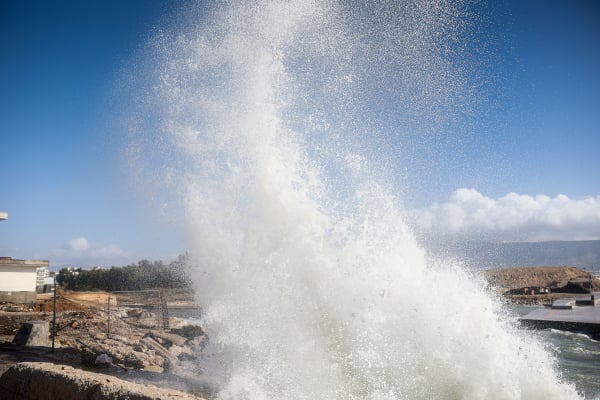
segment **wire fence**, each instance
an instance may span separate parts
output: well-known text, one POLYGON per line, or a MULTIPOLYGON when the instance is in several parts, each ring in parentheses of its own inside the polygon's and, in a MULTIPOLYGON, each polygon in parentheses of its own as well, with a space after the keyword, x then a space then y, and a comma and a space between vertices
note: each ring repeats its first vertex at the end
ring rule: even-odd
POLYGON ((107 310, 110 322, 111 308, 113 309, 112 315, 117 315, 125 322, 139 326, 154 329, 160 328, 165 329, 169 329, 169 311, 166 300, 160 290, 143 290, 141 291, 124 291, 112 292, 107 301, 107 310))

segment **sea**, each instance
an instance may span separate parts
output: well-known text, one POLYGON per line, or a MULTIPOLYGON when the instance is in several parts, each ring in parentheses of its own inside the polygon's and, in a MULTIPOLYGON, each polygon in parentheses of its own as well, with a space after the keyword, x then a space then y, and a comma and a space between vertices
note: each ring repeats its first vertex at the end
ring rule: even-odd
MULTIPOLYGON (((552 353, 556 359, 556 364, 562 378, 574 385, 583 398, 590 399, 600 399, 600 341, 593 339, 587 334, 551 329, 533 330, 526 331, 546 346, 548 352, 552 353)), ((518 319, 540 306, 508 306, 507 311, 518 325, 518 319)))

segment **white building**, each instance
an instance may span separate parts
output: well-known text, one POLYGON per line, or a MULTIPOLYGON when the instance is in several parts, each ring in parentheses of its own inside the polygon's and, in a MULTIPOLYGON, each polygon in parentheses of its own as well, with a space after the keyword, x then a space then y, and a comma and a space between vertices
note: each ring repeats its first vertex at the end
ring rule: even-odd
POLYGON ((47 269, 50 263, 46 260, 19 260, 8 257, 0 257, 0 302, 23 303, 35 303, 37 300, 36 288, 38 273, 38 268, 47 269))
POLYGON ((45 285, 47 280, 50 276, 49 268, 48 265, 44 265, 46 266, 39 267, 37 268, 36 273, 36 291, 39 293, 43 293, 44 289, 44 285, 45 285))

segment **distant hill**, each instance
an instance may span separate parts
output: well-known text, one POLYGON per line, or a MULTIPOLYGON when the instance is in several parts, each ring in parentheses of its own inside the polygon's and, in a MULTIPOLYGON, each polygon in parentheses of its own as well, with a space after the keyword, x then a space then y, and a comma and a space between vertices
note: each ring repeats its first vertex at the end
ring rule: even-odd
POLYGON ((481 268, 495 268, 521 266, 573 266, 588 270, 600 270, 600 240, 590 241, 558 241, 523 243, 458 242, 432 243, 422 243, 427 251, 441 259, 445 258, 459 260, 465 263, 470 267, 481 268))

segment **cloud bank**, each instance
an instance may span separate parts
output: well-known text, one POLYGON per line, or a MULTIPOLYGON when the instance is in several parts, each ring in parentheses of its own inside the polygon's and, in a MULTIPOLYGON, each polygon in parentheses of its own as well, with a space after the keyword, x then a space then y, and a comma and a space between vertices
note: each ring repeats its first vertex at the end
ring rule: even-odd
POLYGON ((497 199, 485 196, 474 189, 461 188, 455 191, 445 203, 433 205, 426 209, 409 211, 409 218, 417 233, 431 237, 441 237, 462 240, 479 240, 503 242, 534 242, 556 240, 600 240, 600 196, 577 199, 572 199, 564 195, 559 195, 553 198, 545 195, 530 196, 511 193, 497 199))
POLYGON ((55 249, 51 253, 52 264, 62 266, 98 266, 96 265, 104 266, 121 265, 130 255, 117 244, 99 244, 93 243, 84 237, 77 237, 70 240, 63 246, 59 249, 55 249))

